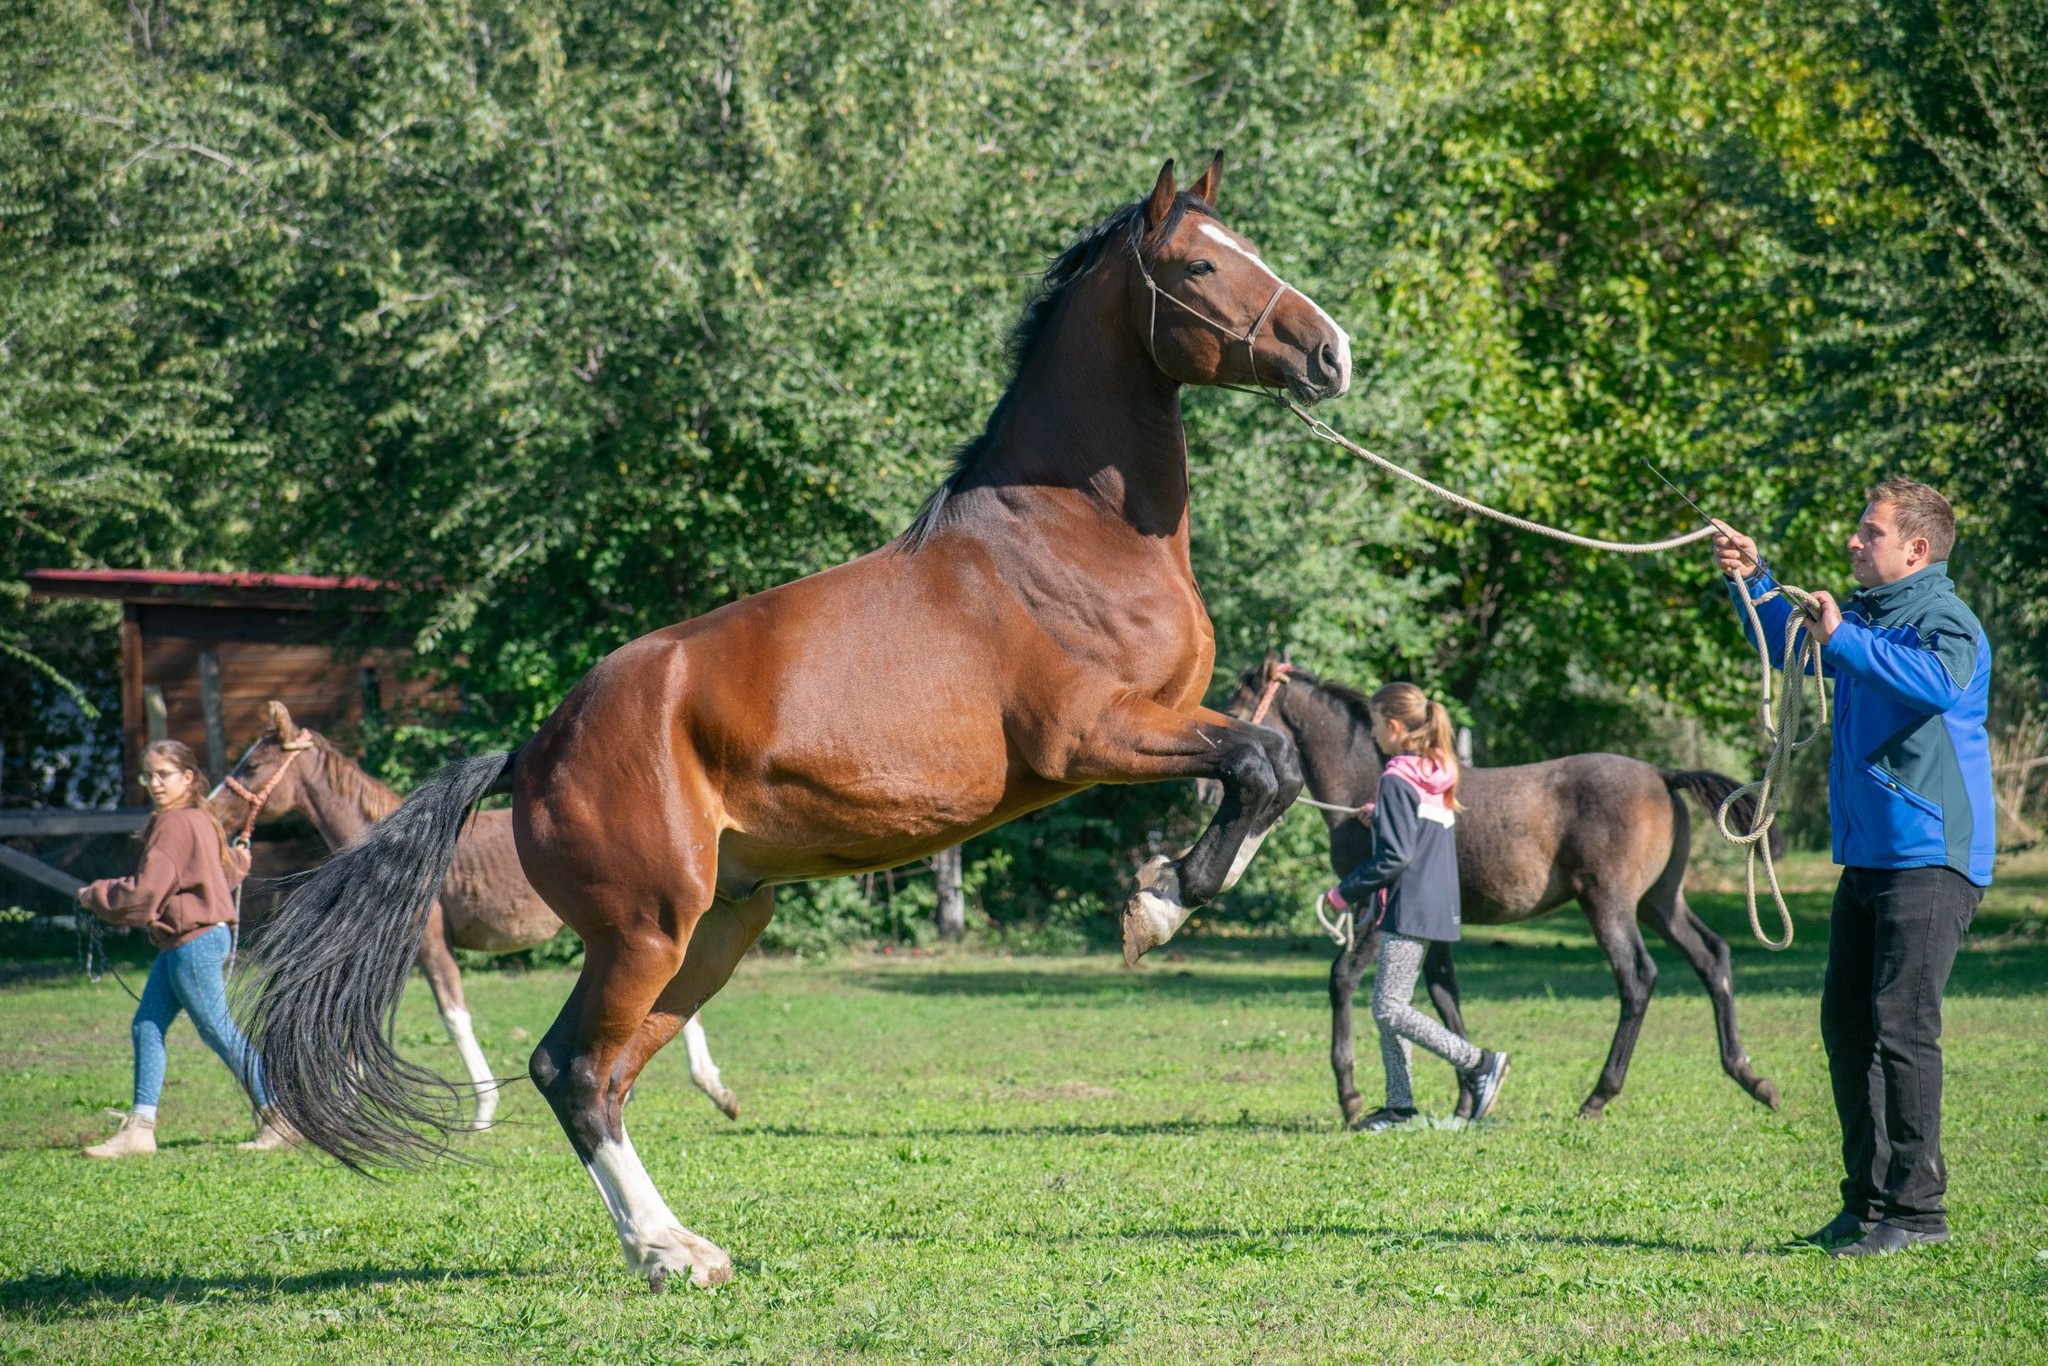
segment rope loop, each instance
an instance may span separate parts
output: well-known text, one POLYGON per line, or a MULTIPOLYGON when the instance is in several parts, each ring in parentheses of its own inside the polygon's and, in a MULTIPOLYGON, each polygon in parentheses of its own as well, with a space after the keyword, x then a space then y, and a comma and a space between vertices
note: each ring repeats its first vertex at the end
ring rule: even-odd
POLYGON ((1317 896, 1315 904, 1315 914, 1320 926, 1333 942, 1348 951, 1354 945, 1356 924, 1354 915, 1347 911, 1336 911, 1329 903, 1328 892, 1317 896), (1334 912, 1334 919, 1325 914, 1326 910, 1334 912))
POLYGON ((1821 644, 1808 628, 1819 612, 1815 599, 1802 589, 1780 584, 1759 597, 1751 595, 1745 580, 1741 597, 1759 657, 1761 686, 1760 720, 1769 746, 1763 777, 1729 794, 1715 815, 1722 836, 1746 850, 1745 883, 1747 912, 1752 933, 1765 948, 1780 952, 1791 947, 1795 929, 1778 878, 1768 836, 1777 816, 1793 755, 1813 743, 1828 725, 1828 697, 1822 673, 1821 644), (1784 628, 1781 657, 1787 664, 1774 708, 1771 658, 1757 605, 1782 597, 1795 607, 1784 628), (1761 860, 1780 921, 1782 939, 1773 940, 1760 926, 1756 871, 1761 860), (1739 833, 1729 825, 1734 805, 1753 794, 1754 804, 1748 829, 1739 833), (1810 671, 1815 681, 1816 717, 1808 731, 1800 733, 1807 705, 1805 679, 1810 671))

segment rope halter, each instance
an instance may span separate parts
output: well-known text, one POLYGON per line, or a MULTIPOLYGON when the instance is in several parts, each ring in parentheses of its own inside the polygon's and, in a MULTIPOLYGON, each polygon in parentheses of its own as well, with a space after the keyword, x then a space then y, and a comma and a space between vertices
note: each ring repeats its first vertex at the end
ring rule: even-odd
POLYGON ((1165 373, 1157 358, 1155 337, 1159 301, 1162 297, 1230 340, 1245 344, 1254 391, 1277 394, 1262 383, 1258 373, 1255 348, 1257 338, 1290 285, 1276 276, 1276 288, 1247 331, 1241 333, 1166 290, 1156 282, 1140 248, 1141 219, 1134 222, 1131 240, 1132 253, 1142 280, 1151 298, 1146 338, 1148 355, 1156 367, 1165 373))
POLYGON ((1273 664, 1272 674, 1249 720, 1251 725, 1260 725, 1268 713, 1280 690, 1288 683, 1293 665, 1283 661, 1273 664))
POLYGON ((291 741, 280 740, 279 745, 285 756, 281 764, 259 789, 252 792, 231 773, 222 780, 222 784, 242 799, 249 808, 248 814, 234 842, 245 847, 250 841, 253 830, 268 799, 300 754, 314 747, 315 741, 311 732, 301 730, 291 741))

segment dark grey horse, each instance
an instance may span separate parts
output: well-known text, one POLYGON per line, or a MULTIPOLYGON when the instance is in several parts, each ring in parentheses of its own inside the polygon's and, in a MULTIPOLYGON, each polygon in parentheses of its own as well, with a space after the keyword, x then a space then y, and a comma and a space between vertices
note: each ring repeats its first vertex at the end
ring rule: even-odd
MULTIPOLYGON (((1509 768, 1466 768, 1458 792, 1465 807, 1456 828, 1465 925, 1502 925, 1536 918, 1576 899, 1612 965, 1620 999, 1620 1018, 1605 1066, 1579 1115, 1596 1119, 1620 1091, 1658 973, 1637 925, 1644 918, 1693 965, 1713 1002, 1723 1069, 1755 1099, 1777 1109, 1777 1086, 1756 1075, 1737 1035, 1728 944, 1692 913, 1683 895, 1691 822, 1682 791, 1715 808, 1741 784, 1717 772, 1668 770, 1619 755, 1593 753, 1509 768)), ((1371 736, 1367 699, 1296 668, 1275 691, 1264 724, 1290 734, 1299 752, 1309 794, 1353 809, 1376 799, 1383 758, 1371 736)), ((1353 1079, 1352 999, 1377 946, 1377 932, 1359 935, 1334 961, 1330 981, 1333 1022, 1331 1061, 1346 1123, 1356 1122, 1365 1110, 1353 1079)), ((1437 943, 1424 962, 1432 1002, 1449 1029, 1464 1034, 1450 944, 1437 943)), ((1332 867, 1341 877, 1369 857, 1369 826, 1347 814, 1328 812, 1332 867)), ((1271 662, 1246 672, 1225 711, 1248 719, 1277 675, 1271 662)), ((1459 1114, 1469 1113, 1470 1095, 1460 1095, 1459 1114)))

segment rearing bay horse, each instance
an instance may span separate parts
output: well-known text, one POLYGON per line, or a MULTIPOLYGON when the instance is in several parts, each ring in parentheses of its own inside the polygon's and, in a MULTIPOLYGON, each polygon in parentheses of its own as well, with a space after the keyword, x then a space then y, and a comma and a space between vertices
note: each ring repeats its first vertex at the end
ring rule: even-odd
POLYGON ((582 974, 529 1066, 611 1213, 628 1263, 656 1289, 684 1270, 702 1287, 731 1277, 728 1254, 679 1223, 627 1138, 623 1105, 642 1067, 723 984, 770 919, 774 884, 883 869, 931 854, 1093 785, 1214 777, 1225 793, 1213 821, 1180 860, 1150 864, 1124 918, 1127 957, 1165 942, 1192 910, 1225 889, 1301 787, 1288 740, 1200 706, 1214 658, 1213 634, 1189 562, 1189 469, 1179 404, 1183 385, 1283 385, 1304 403, 1342 394, 1351 373, 1347 336, 1216 216, 1221 156, 1183 193, 1168 161, 1150 192, 1088 232, 1053 263, 1014 335, 1015 375, 985 427, 903 536, 869 555, 630 642, 597 664, 516 754, 487 754, 451 766, 317 872, 286 902, 257 952, 263 973, 246 1021, 275 1104, 310 1141, 352 1165, 427 1155, 459 1118, 444 1082, 396 1055, 386 1023, 466 814, 486 793, 510 791, 519 860, 533 887, 587 947, 582 974))

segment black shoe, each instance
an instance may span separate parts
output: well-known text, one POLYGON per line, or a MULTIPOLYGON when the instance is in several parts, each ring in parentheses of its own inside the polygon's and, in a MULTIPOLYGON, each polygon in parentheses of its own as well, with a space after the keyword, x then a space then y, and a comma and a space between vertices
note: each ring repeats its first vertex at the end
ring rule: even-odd
POLYGON ((1875 1221, 1861 1218, 1844 1209, 1828 1223, 1816 1231, 1793 1240, 1797 1244, 1810 1245, 1831 1251, 1839 1247, 1858 1241, 1874 1227, 1875 1221))
POLYGON ((1474 1096, 1471 1117, 1475 1121, 1486 1117, 1494 1106, 1509 1068, 1509 1056, 1505 1053, 1482 1049, 1479 1063, 1460 1078, 1474 1096))
POLYGON ((1414 1108, 1398 1109, 1383 1107, 1360 1119, 1351 1126, 1354 1131, 1376 1133, 1411 1124, 1417 1117, 1417 1112, 1414 1108))
POLYGON ((1951 1235, 1946 1228, 1930 1231, 1908 1229, 1881 1220, 1859 1240, 1829 1249, 1829 1255, 1837 1257, 1883 1255, 1898 1252, 1914 1245, 1947 1243, 1951 1235))

